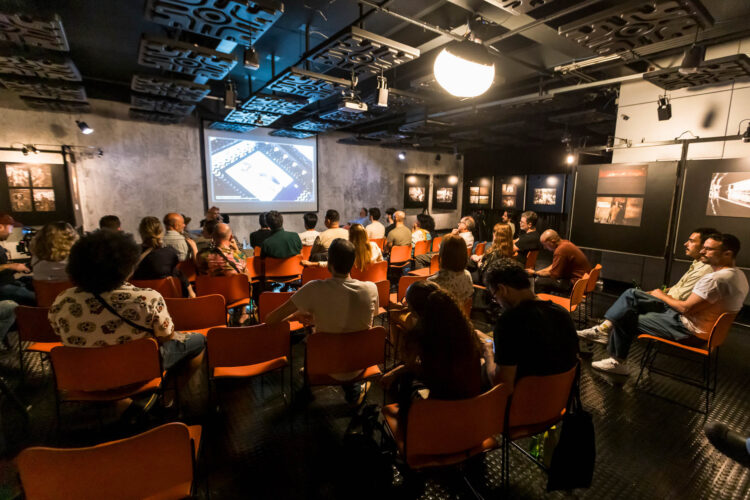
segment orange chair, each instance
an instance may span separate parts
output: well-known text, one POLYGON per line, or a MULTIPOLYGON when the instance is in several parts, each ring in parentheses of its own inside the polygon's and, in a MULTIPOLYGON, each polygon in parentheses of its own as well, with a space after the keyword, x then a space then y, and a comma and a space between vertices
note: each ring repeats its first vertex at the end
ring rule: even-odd
POLYGON ((426 277, 420 276, 415 276, 405 275, 407 276, 402 276, 399 280, 397 293, 393 294, 392 292, 390 295, 390 306, 401 305, 405 296, 406 291, 411 284, 417 281, 426 279, 426 277))
POLYGON ((411 271, 407 274, 415 276, 428 277, 438 272, 439 270, 439 254, 434 254, 431 258, 429 267, 422 268, 411 271))
POLYGON ((158 343, 155 339, 149 337, 111 346, 86 348, 62 346, 55 347, 49 352, 55 377, 57 422, 60 426, 60 403, 65 402, 110 402, 145 393, 161 391, 163 379, 158 343))
POLYGON ((549 300, 569 311, 571 313, 575 311, 583 300, 584 293, 589 279, 589 275, 587 272, 583 277, 576 281, 572 288, 570 296, 567 298, 549 294, 541 293, 537 294, 538 297, 543 300, 549 300))
POLYGON ((405 429, 399 420, 399 408, 397 404, 386 405, 382 410, 386 428, 410 468, 415 470, 459 464, 474 456, 497 448, 499 444, 495 437, 503 432, 509 392, 508 386, 501 384, 480 395, 473 398, 458 400, 415 399, 409 407, 405 429))
POLYGON ((168 311, 175 325, 175 330, 186 332, 197 332, 206 335, 211 328, 226 326, 227 322, 225 301, 222 295, 214 294, 193 298, 178 298, 172 299, 166 298, 165 303, 168 311))
POLYGON ((283 386, 283 368, 289 366, 290 390, 290 395, 292 390, 292 363, 288 322, 272 325, 261 324, 248 327, 236 327, 212 328, 207 334, 207 351, 208 371, 210 380, 237 378, 247 378, 263 375, 275 370, 282 370, 282 388, 283 386))
POLYGON ((193 260, 191 259, 187 259, 178 263, 177 268, 187 279, 191 283, 195 281, 197 274, 197 269, 193 260))
POLYGON ((55 333, 48 319, 48 308, 23 306, 19 306, 15 309, 16 323, 19 335, 19 362, 22 378, 25 377, 24 360, 24 351, 33 352, 38 352, 42 358, 46 357, 53 348, 61 345, 60 338, 55 333), (22 345, 24 341, 29 343, 24 349, 22 345))
POLYGON ((176 277, 167 277, 167 278, 151 280, 130 280, 129 283, 138 288, 147 288, 152 289, 160 293, 165 298, 182 298, 181 285, 179 281, 176 277))
POLYGON ((311 255, 312 245, 303 245, 302 248, 301 252, 302 260, 309 260, 311 255))
POLYGON ((37 305, 39 307, 50 307, 58 295, 65 290, 74 286, 70 281, 57 281, 33 280, 32 283, 36 297, 37 305))
POLYGON ((589 277, 586 288, 584 292, 584 297, 585 311, 584 320, 585 322, 589 316, 590 318, 593 311, 593 293, 596 287, 596 285, 599 279, 602 267, 601 264, 597 264, 589 273, 589 277))
POLYGON ((24 449, 17 458, 19 475, 26 499, 64 498, 84 500, 105 498, 115 500, 140 498, 161 499, 162 500, 192 497, 196 462, 201 442, 201 427, 197 425, 189 427, 182 423, 172 422, 125 439, 103 443, 92 447, 63 449, 59 448, 35 447, 24 449))
POLYGON ((532 250, 527 253, 527 256, 525 266, 526 269, 531 269, 531 270, 535 269, 535 266, 539 251, 540 250, 532 250))
MULTIPOLYGON (((645 368, 648 368, 649 373, 655 373, 672 378, 705 390, 705 414, 708 415, 710 408, 710 395, 716 393, 719 349, 728 336, 732 323, 736 317, 736 313, 723 313, 716 321, 709 334, 699 334, 694 337, 703 342, 696 345, 688 345, 644 332, 639 335, 637 339, 649 341, 641 358, 639 375, 635 385, 638 389, 645 368), (703 364, 702 378, 698 379, 668 370, 664 368, 654 367, 654 362, 659 351, 659 346, 663 346, 673 350, 677 353, 698 357, 703 364)), ((684 358, 684 356, 675 355, 674 357, 684 358)))
POLYGON ((473 254, 478 256, 482 256, 484 254, 485 250, 486 242, 482 242, 477 244, 474 248, 473 254))
POLYGON ((254 283, 259 282, 262 278, 262 259, 254 257, 246 257, 246 266, 248 281, 254 283))
POLYGON ((378 292, 378 307, 379 307, 377 315, 379 316, 387 313, 387 309, 389 305, 390 297, 390 282, 387 280, 383 280, 381 281, 375 282, 378 292))
POLYGON ((442 237, 438 236, 440 237, 433 238, 432 241, 432 247, 431 251, 434 252, 439 252, 439 249, 442 241, 442 237))
MULTIPOLYGON (((264 323, 268 315, 273 311, 288 301, 295 292, 262 292, 259 297, 258 307, 259 321, 264 323)), ((297 321, 290 321, 289 324, 290 331, 295 332, 305 329, 305 325, 297 321)))
POLYGON ((373 239, 369 239, 368 241, 374 242, 380 249, 382 251, 384 250, 384 246, 385 244, 386 238, 377 238, 373 239))
POLYGON ((197 296, 202 296, 218 294, 224 297, 227 309, 243 305, 250 304, 250 287, 247 276, 243 274, 233 274, 224 276, 211 276, 199 275, 196 279, 195 290, 197 296))
POLYGON ((254 246, 253 256, 257 257, 261 257, 261 248, 260 246, 256 246, 255 248, 254 246))
POLYGON ((301 281, 302 285, 314 280, 322 280, 327 279, 332 277, 330 271, 325 267, 315 266, 303 268, 301 277, 301 281))
POLYGON ((391 248, 390 252, 388 268, 391 269, 400 269, 403 273, 403 269, 411 264, 411 253, 412 247, 409 245, 403 245, 401 246, 395 246, 391 248))
POLYGON ((387 279, 388 261, 382 261, 375 263, 371 263, 363 270, 359 270, 356 266, 352 268, 351 273, 352 278, 362 281, 378 282, 387 279))
POLYGON ((263 258, 264 266, 263 277, 266 282, 290 283, 301 279, 303 268, 301 264, 302 256, 298 255, 284 259, 278 259, 270 257, 263 258))
POLYGON ((428 253, 431 245, 431 241, 423 240, 425 241, 418 241, 414 246, 414 257, 428 253))

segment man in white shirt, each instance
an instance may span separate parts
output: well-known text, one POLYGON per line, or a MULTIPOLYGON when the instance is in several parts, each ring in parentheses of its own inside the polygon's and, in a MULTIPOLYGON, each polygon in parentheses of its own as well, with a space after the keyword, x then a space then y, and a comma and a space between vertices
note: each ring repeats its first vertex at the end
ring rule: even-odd
POLYGON ((379 208, 375 207, 369 209, 369 217, 370 223, 365 228, 369 239, 380 239, 385 237, 385 227, 379 220, 381 216, 381 212, 379 208))
POLYGON ((743 272, 735 266, 736 256, 740 248, 740 242, 736 236, 729 234, 713 234, 706 239, 701 250, 701 262, 711 265, 712 271, 698 280, 689 296, 684 300, 678 300, 660 290, 655 290, 647 294, 638 294, 632 289, 624 292, 605 314, 605 318, 613 323, 613 329, 608 342, 608 350, 612 357, 591 364, 594 369, 620 375, 628 375, 626 360, 631 343, 642 330, 654 335, 676 341, 682 341, 697 335, 702 338, 710 332, 715 322, 723 312, 736 313, 741 309, 749 290, 747 280, 743 272))
POLYGON ((467 216, 460 219, 457 228, 452 230, 452 234, 457 235, 463 238, 466 243, 470 256, 473 249, 474 240, 473 231, 475 224, 473 217, 467 216))
MULTIPOLYGON (((378 292, 374 282, 365 282, 353 279, 349 275, 355 260, 355 250, 353 244, 347 240, 339 238, 333 241, 328 250, 328 268, 332 275, 329 279, 311 281, 302 287, 284 304, 269 314, 265 323, 272 324, 291 319, 296 319, 314 325, 315 332, 338 333, 355 332, 369 329, 378 310, 378 292)), ((354 383, 342 385, 347 401, 353 404, 360 404, 370 385, 368 381, 364 384, 354 383)), ((357 376, 360 372, 330 374, 334 379, 349 380, 357 376)))
POLYGON ((312 246, 320 233, 314 229, 317 224, 318 218, 317 214, 312 212, 304 214, 303 218, 305 229, 305 231, 299 234, 303 246, 312 246))
POLYGON ((316 261, 327 260, 326 254, 331 243, 338 238, 348 239, 349 234, 348 230, 340 227, 340 216, 337 210, 329 209, 326 213, 324 223, 327 229, 319 234, 315 240, 311 252, 311 260, 316 261))
POLYGON ((191 239, 185 237, 184 232, 186 225, 183 216, 177 213, 169 213, 164 216, 163 222, 166 230, 163 240, 165 246, 174 248, 177 252, 179 261, 181 262, 187 260, 191 253, 193 257, 197 255, 197 250, 196 243, 191 239))

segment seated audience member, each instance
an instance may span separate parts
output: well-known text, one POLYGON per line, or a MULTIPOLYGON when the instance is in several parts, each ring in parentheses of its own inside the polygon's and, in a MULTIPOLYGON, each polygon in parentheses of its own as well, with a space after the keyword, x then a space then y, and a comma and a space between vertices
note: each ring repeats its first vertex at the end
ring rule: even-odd
POLYGON ((304 213, 303 219, 304 223, 305 231, 299 234, 299 236, 303 246, 312 246, 320 233, 315 230, 318 220, 318 215, 312 212, 304 213))
MULTIPOLYGON (((646 293, 632 288, 623 293, 604 315, 611 326, 608 341, 608 351, 612 357, 591 363, 594 369, 620 375, 628 375, 628 370, 626 361, 632 341, 643 331, 653 335, 675 341, 689 341, 697 335, 707 335, 720 315, 725 312, 736 313, 741 309, 748 290, 748 282, 743 272, 736 267, 735 259, 740 249, 740 241, 732 234, 714 234, 707 237, 701 250, 701 262, 711 266, 712 272, 706 274, 697 281, 686 300, 678 300, 658 289, 646 293)), ((578 333, 585 338, 603 343, 608 335, 597 328, 578 333)))
POLYGON ((101 217, 99 221, 99 228, 104 229, 116 231, 121 231, 121 222, 118 216, 112 215, 106 215, 101 217))
POLYGON ((432 234, 434 230, 434 219, 428 214, 418 214, 412 228, 412 247, 419 241, 431 241, 433 236, 432 234))
POLYGON ((562 294, 569 294, 575 282, 592 269, 586 257, 578 247, 568 240, 561 239, 556 231, 548 228, 541 236, 540 241, 545 248, 553 253, 553 260, 550 266, 537 271, 527 270, 530 274, 534 274, 538 277, 535 282, 535 290, 540 293, 555 292, 562 294))
POLYGON ((260 229, 249 234, 249 238, 250 246, 254 248, 261 247, 263 242, 267 238, 271 236, 271 231, 268 225, 266 217, 267 217, 267 212, 262 212, 264 213, 259 214, 259 219, 260 229))
POLYGON ((198 257, 198 269, 199 273, 214 276, 222 276, 236 274, 247 274, 245 255, 237 246, 232 234, 230 226, 223 223, 218 223, 213 233, 213 245, 203 252, 198 257))
POLYGON ((500 258, 512 258, 514 253, 512 235, 512 227, 506 223, 497 223, 493 228, 493 238, 491 246, 487 249, 483 255, 471 255, 470 259, 477 264, 477 268, 476 277, 472 276, 476 284, 483 284, 486 270, 491 263, 500 258))
POLYGON ((388 225, 385 228, 385 237, 387 237, 391 230, 396 227, 395 222, 393 218, 394 215, 397 210, 394 208, 388 208, 386 211, 386 221, 388 225))
POLYGON ((451 234, 460 236, 464 241, 470 253, 473 248, 474 242, 474 237, 473 233, 475 226, 474 220, 470 215, 465 217, 461 218, 456 229, 453 229, 451 234))
POLYGON ((327 260, 327 251, 333 241, 339 238, 346 240, 349 236, 347 230, 339 226, 340 222, 340 215, 336 210, 330 209, 326 213, 324 223, 327 229, 319 234, 315 241, 311 250, 311 260, 316 261, 327 260))
POLYGON ((386 251, 390 251, 391 248, 395 246, 404 246, 406 245, 411 246, 412 242, 412 238, 411 231, 404 225, 405 215, 404 211, 396 211, 393 216, 395 227, 389 232, 387 234, 385 246, 386 251))
POLYGON ((180 262, 187 260, 190 256, 194 258, 197 254, 197 247, 195 242, 190 238, 186 236, 186 225, 184 217, 180 214, 176 213, 169 213, 165 215, 163 222, 166 229, 163 239, 164 246, 174 248, 176 251, 180 262))
MULTIPOLYGON (((694 230, 684 244, 686 256, 691 258, 692 262, 687 272, 679 279, 677 283, 665 291, 672 298, 679 301, 684 301, 690 296, 695 285, 700 278, 713 271, 711 266, 701 261, 701 252, 703 244, 710 235, 718 233, 717 229, 701 227, 694 230)), ((613 325, 612 321, 606 320, 600 324, 578 332, 581 337, 591 341, 606 344, 613 325)), ((631 288, 624 293, 631 293, 636 295, 645 294, 654 297, 653 292, 646 292, 631 288)))
POLYGON ((219 208, 215 206, 211 206, 207 211, 204 219, 200 221, 201 228, 207 221, 214 220, 228 224, 229 222, 229 216, 225 214, 221 214, 219 208))
POLYGON ((68 281, 68 276, 66 271, 67 261, 71 248, 79 236, 73 227, 68 223, 60 221, 46 224, 34 237, 30 242, 31 264, 34 280, 41 281, 68 281))
POLYGON ((0 303, 0 350, 7 350, 11 347, 6 336, 15 322, 15 310, 18 305, 16 302, 9 300, 2 300, 0 303))
MULTIPOLYGON (((354 267, 362 271, 371 264, 383 261, 383 256, 379 246, 375 243, 368 240, 365 228, 358 224, 353 224, 349 230, 348 234, 348 238, 355 248, 355 260, 354 267)), ((305 267, 315 266, 322 267, 327 267, 327 261, 312 262, 304 260, 300 263, 305 267)))
POLYGON ((359 214, 359 218, 353 220, 349 222, 350 225, 356 223, 357 223, 365 227, 369 225, 370 221, 368 214, 368 209, 364 207, 362 209, 361 207, 359 214))
POLYGON ((515 237, 516 229, 515 224, 513 221, 513 212, 510 210, 505 210, 502 215, 501 218, 501 222, 507 224, 511 227, 511 232, 513 237, 515 237))
POLYGON ((369 209, 369 219, 370 223, 366 227, 367 234, 369 239, 378 239, 385 238, 385 227, 379 220, 381 216, 380 208, 374 207, 369 209))
POLYGON ((470 273, 466 269, 468 258, 468 252, 465 244, 465 240, 453 234, 449 234, 444 237, 441 244, 439 252, 439 271, 427 279, 435 282, 452 295, 462 307, 472 296, 474 291, 472 279, 470 273))
POLYGON ((532 211, 527 211, 522 213, 519 223, 519 228, 522 232, 514 241, 514 250, 518 252, 517 259, 525 268, 528 254, 531 251, 538 251, 542 248, 539 235, 536 229, 536 225, 538 218, 537 214, 532 211))
POLYGON ((577 361, 578 345, 575 327, 568 311, 550 301, 539 300, 531 289, 527 273, 516 261, 508 258, 500 258, 488 266, 485 283, 489 292, 504 310, 494 329, 494 355, 492 347, 492 339, 483 334, 477 333, 483 341, 485 365, 488 377, 493 384, 506 383, 512 388, 517 380, 526 376, 541 376, 562 373, 572 368, 577 361))
POLYGON ((190 373, 200 368, 206 338, 202 334, 176 332, 162 296, 154 290, 137 288, 126 282, 133 271, 141 253, 131 234, 106 230, 92 232, 78 240, 71 250, 68 266, 68 272, 75 287, 67 289, 59 295, 49 310, 48 317, 53 328, 64 346, 90 348, 119 344, 145 337, 154 337, 159 343, 163 369, 169 370, 182 361, 191 360, 189 367, 190 373))
MULTIPOLYGON (((30 289, 21 281, 16 279, 15 273, 29 273, 30 271, 26 265, 19 263, 11 263, 9 254, 5 247, 0 244, 0 300, 11 300, 19 304, 24 305, 32 306, 36 305, 36 300, 34 292, 30 289)), ((15 226, 21 226, 22 224, 14 220, 10 215, 0 213, 0 241, 4 241, 8 239, 15 226)))
POLYGON ((704 424, 704 433, 713 446, 723 454, 746 467, 750 467, 750 436, 740 434, 730 429, 726 424, 715 421, 704 424))
POLYGON ((209 248, 213 243, 213 233, 216 227, 220 223, 216 220, 211 220, 205 222, 202 226, 200 236, 195 240, 197 252, 196 253, 196 258, 202 252, 209 248))
POLYGON ((175 276, 180 281, 183 296, 196 297, 187 279, 177 268, 179 261, 178 252, 173 247, 165 246, 163 241, 164 233, 161 223, 156 217, 144 217, 140 222, 138 231, 142 241, 141 254, 132 275, 132 280, 157 280, 175 276))
MULTIPOLYGON (((312 324, 316 332, 341 333, 361 331, 369 329, 378 310, 378 291, 374 283, 352 279, 349 274, 356 258, 355 246, 350 242, 337 237, 329 246, 327 266, 332 275, 330 279, 310 281, 303 286, 284 304, 270 313, 266 319, 266 323, 273 324, 286 320, 293 316, 312 324)), ((343 386, 347 401, 352 404, 362 402, 370 384, 351 383, 343 386)), ((342 381, 351 380, 361 373, 348 373, 330 374, 335 378, 342 381)))
POLYGON ((433 282, 427 281, 416 281, 406 291, 406 301, 410 313, 403 339, 404 364, 385 374, 382 379, 383 385, 389 387, 400 407, 399 417, 406 421, 405 415, 412 397, 417 397, 450 400, 471 398, 481 393, 482 379, 481 350, 479 341, 468 319, 455 299, 433 282))
POLYGON ((302 247, 301 239, 297 233, 286 231, 283 228, 283 218, 282 214, 274 210, 266 213, 266 221, 271 231, 271 235, 262 242, 261 249, 261 258, 269 257, 283 259, 291 257, 300 254, 302 247))

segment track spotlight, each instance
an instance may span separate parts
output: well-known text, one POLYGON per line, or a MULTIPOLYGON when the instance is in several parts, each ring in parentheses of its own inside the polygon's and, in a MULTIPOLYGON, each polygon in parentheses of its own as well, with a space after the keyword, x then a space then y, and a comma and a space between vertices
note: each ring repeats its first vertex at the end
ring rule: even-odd
POLYGON ((21 149, 21 151, 24 156, 28 156, 29 152, 29 150, 27 146, 25 145, 23 145, 21 149))
POLYGON ((237 95, 235 86, 233 80, 227 80, 225 90, 224 105, 225 109, 235 109, 237 105, 237 95))
POLYGON ((696 73, 705 56, 705 47, 693 44, 685 53, 683 60, 679 69, 679 73, 684 75, 696 73))
POLYGON ((103 157, 103 153, 104 154, 102 149, 98 149, 97 155, 99 158, 103 157))
POLYGON ((435 59, 434 68, 434 75, 439 84, 449 93, 458 97, 476 97, 487 91, 494 81, 495 73, 495 67, 494 62, 486 47, 480 43, 465 40, 442 50, 435 59))
POLYGON ((243 64, 246 69, 254 71, 259 69, 260 65, 259 56, 257 52, 253 46, 249 46, 244 52, 243 64))
POLYGON ((435 161, 436 163, 441 161, 441 156, 438 152, 438 154, 436 154, 435 161))
POLYGON ((85 122, 77 120, 76 119, 76 123, 82 133, 86 135, 92 134, 94 131, 94 129, 88 126, 85 122))
POLYGON ((377 90, 378 92, 377 97, 376 106, 386 108, 388 107, 388 100, 389 92, 387 80, 383 75, 377 77, 377 90))
POLYGON ((750 123, 747 128, 742 137, 743 144, 744 143, 750 143, 750 123))
POLYGON ((406 159, 406 154, 403 150, 402 152, 399 152, 397 156, 399 160, 403 161, 404 160, 406 159))
POLYGON ((572 153, 568 153, 566 157, 566 163, 569 165, 573 165, 573 164, 575 161, 575 155, 572 153))
POLYGON ((658 116, 658 121, 665 121, 671 119, 672 115, 671 103, 670 103, 668 98, 665 94, 664 96, 659 97, 657 110, 658 116))

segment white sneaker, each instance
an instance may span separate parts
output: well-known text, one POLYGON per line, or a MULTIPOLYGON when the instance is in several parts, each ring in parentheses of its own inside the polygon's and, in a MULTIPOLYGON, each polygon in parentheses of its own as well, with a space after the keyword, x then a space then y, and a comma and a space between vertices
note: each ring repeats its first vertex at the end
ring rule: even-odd
POLYGON ((602 344, 607 345, 609 340, 609 334, 601 330, 597 326, 577 331, 578 336, 586 340, 602 344))
POLYGON ((628 375, 629 373, 626 363, 622 362, 622 363, 612 357, 595 362, 592 362, 591 366, 595 369, 601 371, 616 375, 628 375))

